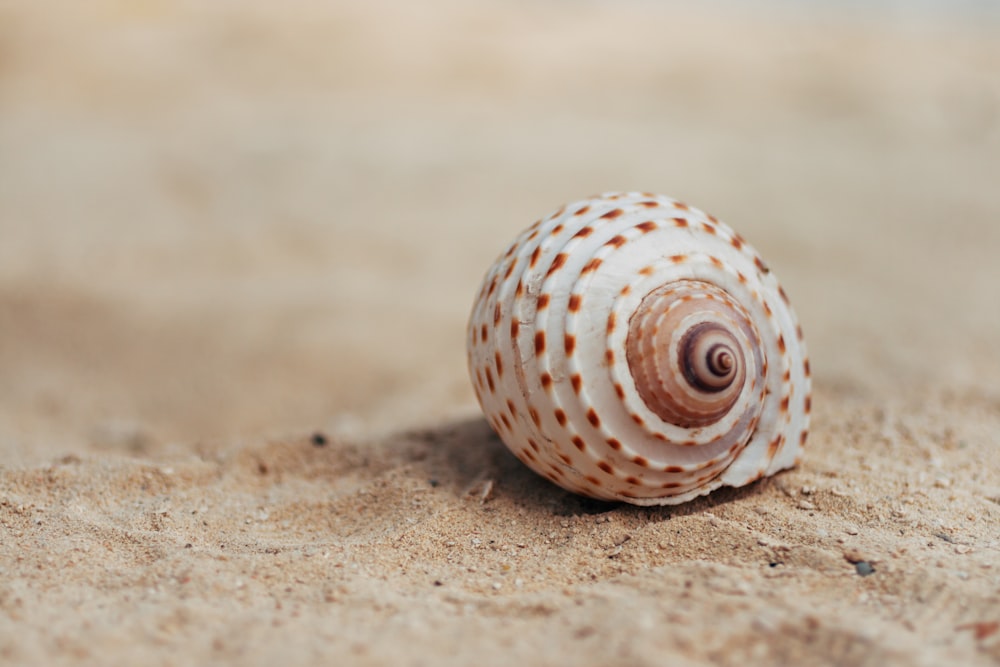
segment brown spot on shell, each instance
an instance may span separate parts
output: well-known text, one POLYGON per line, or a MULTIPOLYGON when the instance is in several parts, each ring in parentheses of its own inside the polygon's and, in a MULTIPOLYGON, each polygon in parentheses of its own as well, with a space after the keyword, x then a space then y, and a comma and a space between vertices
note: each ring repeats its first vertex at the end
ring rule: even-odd
POLYGON ((616 208, 603 214, 600 218, 605 219, 613 219, 617 218, 625 212, 621 208, 616 208))
POLYGON ((589 272, 594 271, 601 265, 603 260, 595 257, 590 260, 582 269, 581 274, 585 274, 589 272))
POLYGON ((542 294, 540 294, 537 300, 537 309, 540 310, 547 308, 550 302, 550 296, 547 292, 542 294))
POLYGON ((550 276, 554 273, 562 268, 565 264, 568 258, 568 254, 563 252, 556 255, 551 265, 546 273, 546 277, 550 276))
POLYGON ((499 302, 495 304, 493 319, 493 323, 495 327, 498 324, 501 318, 501 308, 499 302))
POLYGON ((550 234, 554 236, 555 235, 559 234, 565 228, 564 224, 560 223, 561 224, 557 224, 557 226, 553 228, 550 234))
POLYGON ((656 223, 652 221, 646 221, 636 225, 636 229, 640 230, 643 233, 648 233, 656 229, 657 227, 656 223))
POLYGON ((716 227, 710 224, 706 223, 701 223, 701 229, 705 232, 714 235, 717 233, 716 227))
POLYGON ((503 373, 503 364, 501 356, 498 350, 495 354, 495 359, 494 359, 497 372, 497 377, 502 379, 503 373))
POLYGON ((779 350, 783 355, 786 351, 786 343, 783 334, 779 334, 777 341, 779 350))
POLYGON ((578 237, 581 238, 585 238, 593 233, 593 228, 589 226, 584 226, 574 234, 574 238, 578 237))
POLYGON ((721 259, 714 256, 709 256, 708 258, 711 264, 720 270, 724 269, 724 264, 721 259))
POLYGON ((668 257, 669 260, 674 263, 681 263, 687 260, 687 254, 676 254, 668 257))
POLYGON ((767 457, 769 460, 773 460, 781 446, 783 441, 783 436, 778 436, 771 441, 768 446, 768 452, 767 457))
POLYGON ((680 227, 688 227, 689 224, 686 218, 672 218, 673 222, 675 226, 680 227))
POLYGON ((622 448, 622 445, 620 441, 615 438, 608 438, 605 443, 614 450, 619 452, 622 448))
POLYGON ((565 352, 567 356, 571 356, 574 354, 576 342, 576 337, 571 334, 565 334, 564 338, 564 342, 565 352))
POLYGON ((533 268, 535 267, 540 256, 541 250, 541 245, 536 246, 529 259, 529 268, 533 268))
POLYGON ((754 256, 754 262, 756 266, 761 273, 765 274, 769 273, 769 269, 763 261, 759 256, 754 256))
POLYGON ((605 352, 605 363, 609 366, 613 365, 615 361, 615 355, 612 349, 608 348, 605 352))
POLYGON ((597 463, 598 467, 607 474, 611 475, 614 473, 614 469, 612 465, 607 462, 602 460, 597 463))
POLYGON ((532 407, 529 407, 529 415, 532 421, 536 427, 541 427, 540 417, 536 409, 532 407))
POLYGON ((581 452, 585 450, 585 444, 583 440, 580 436, 574 436, 571 440, 574 446, 581 452))
POLYGON ((617 395, 619 399, 625 399, 625 394, 624 389, 620 383, 615 383, 615 390, 617 395))
POLYGON ((653 274, 655 270, 653 266, 646 266, 639 269, 638 273, 645 276, 649 276, 653 274))
POLYGON ((615 327, 616 319, 616 314, 613 312, 611 312, 608 317, 606 330, 609 335, 612 333, 615 327))
POLYGON ((591 476, 585 476, 585 480, 591 484, 595 486, 602 486, 602 484, 600 480, 595 477, 591 476))
POLYGON ((516 339, 519 333, 520 324, 519 319, 515 318, 511 320, 510 333, 511 338, 516 339))
POLYGON ((734 235, 730 240, 731 245, 738 250, 741 250, 743 246, 743 241, 738 235, 734 235))
POLYGON ((593 407, 588 409, 587 416, 588 420, 593 427, 598 428, 600 427, 601 421, 598 415, 593 407))
POLYGON ((687 210, 690 208, 687 204, 678 201, 673 204, 675 208, 682 210, 687 210))
POLYGON ((626 243, 627 243, 627 238, 621 235, 617 235, 606 241, 605 245, 616 247, 620 247, 626 243))
POLYGON ((495 386, 493 376, 491 370, 487 367, 485 370, 485 374, 489 390, 491 393, 495 391, 495 386))
POLYGON ((540 355, 545 351, 546 345, 546 340, 544 331, 537 331, 534 338, 534 346, 536 355, 540 355))
POLYGON ((574 216, 578 216, 582 215, 586 213, 590 210, 590 206, 589 205, 585 205, 573 213, 574 216))
POLYGON ((480 332, 481 341, 484 343, 487 341, 488 333, 488 328, 486 324, 482 324, 480 332))
POLYGON ((807 414, 811 412, 811 395, 807 395, 805 399, 804 407, 807 414))
POLYGON ((783 414, 788 411, 790 397, 786 394, 782 399, 780 405, 780 409, 783 414))
POLYGON ((669 473, 682 473, 686 471, 683 467, 674 465, 667 465, 663 470, 664 472, 669 473))
POLYGON ((568 304, 568 310, 574 313, 579 311, 581 306, 582 298, 581 294, 571 294, 568 304))
POLYGON ((804 373, 806 377, 810 377, 810 362, 808 358, 807 358, 803 360, 804 373))
POLYGON ((561 426, 565 426, 567 422, 567 418, 565 413, 562 409, 556 408, 554 411, 554 415, 557 421, 561 426))
POLYGON ((551 388, 553 381, 552 376, 547 372, 543 372, 540 377, 540 381, 541 385, 545 390, 549 390, 551 388))
POLYGON ((648 467, 650 462, 644 457, 640 456, 636 456, 632 458, 632 462, 641 467, 648 467))
POLYGON ((571 383, 574 393, 579 394, 580 390, 582 386, 582 378, 580 374, 574 374, 571 378, 571 383))

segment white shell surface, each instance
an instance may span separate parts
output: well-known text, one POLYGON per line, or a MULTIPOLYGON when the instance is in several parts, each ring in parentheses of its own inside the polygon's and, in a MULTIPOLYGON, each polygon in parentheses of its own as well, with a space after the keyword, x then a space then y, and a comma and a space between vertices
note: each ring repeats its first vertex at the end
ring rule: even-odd
POLYGON ((474 388, 487 420, 510 450, 532 469, 564 488, 588 496, 643 505, 682 503, 724 485, 739 487, 798 463, 808 430, 810 403, 809 365, 799 325, 783 290, 758 254, 729 227, 701 211, 669 198, 645 193, 610 193, 567 205, 526 229, 488 271, 476 300, 468 326, 468 364, 474 388), (645 296, 661 287, 686 282, 716 286, 746 311, 753 324, 748 379, 735 404, 714 423, 686 427, 665 421, 642 400, 624 352, 631 319, 645 296))

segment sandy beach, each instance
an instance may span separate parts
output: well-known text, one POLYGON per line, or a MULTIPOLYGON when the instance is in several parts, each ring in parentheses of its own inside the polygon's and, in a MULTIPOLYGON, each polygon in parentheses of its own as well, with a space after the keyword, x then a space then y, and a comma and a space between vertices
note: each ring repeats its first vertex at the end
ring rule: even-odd
POLYGON ((1000 23, 950 17, 693 8, 683 3, 518 2, 206 3, 149 1, 0 6, 0 664, 674 665, 996 665, 1000 659, 1000 199, 1000 23), (510 454, 481 417, 465 370, 464 327, 482 274, 521 229, 566 202, 608 190, 646 190, 678 197, 723 219, 753 243, 781 279, 803 324, 814 373, 813 423, 804 464, 790 472, 674 507, 640 508, 576 498, 535 475, 510 454))

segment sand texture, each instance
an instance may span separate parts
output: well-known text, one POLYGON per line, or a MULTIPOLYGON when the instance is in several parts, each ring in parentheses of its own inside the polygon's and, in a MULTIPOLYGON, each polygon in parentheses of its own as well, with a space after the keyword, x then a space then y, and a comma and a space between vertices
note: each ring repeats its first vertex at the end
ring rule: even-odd
POLYGON ((1000 28, 989 22, 690 9, 676 3, 461 2, 65 2, 0 4, 0 664, 647 665, 993 665, 1000 657, 1000 28), (814 373, 813 428, 803 466, 746 488, 723 490, 676 508, 644 509, 581 500, 537 477, 506 451, 479 414, 465 370, 464 326, 478 282, 490 262, 523 227, 567 201, 619 188, 662 192, 710 211, 748 237, 782 279, 804 327, 814 373))

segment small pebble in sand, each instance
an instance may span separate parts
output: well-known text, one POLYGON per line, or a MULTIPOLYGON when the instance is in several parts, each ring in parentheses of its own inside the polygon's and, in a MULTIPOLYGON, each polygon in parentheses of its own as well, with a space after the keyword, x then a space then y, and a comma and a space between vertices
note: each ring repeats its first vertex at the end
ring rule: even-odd
POLYGON ((855 568, 858 575, 865 577, 875 573, 875 569, 869 562, 865 561, 860 561, 855 564, 855 568))

